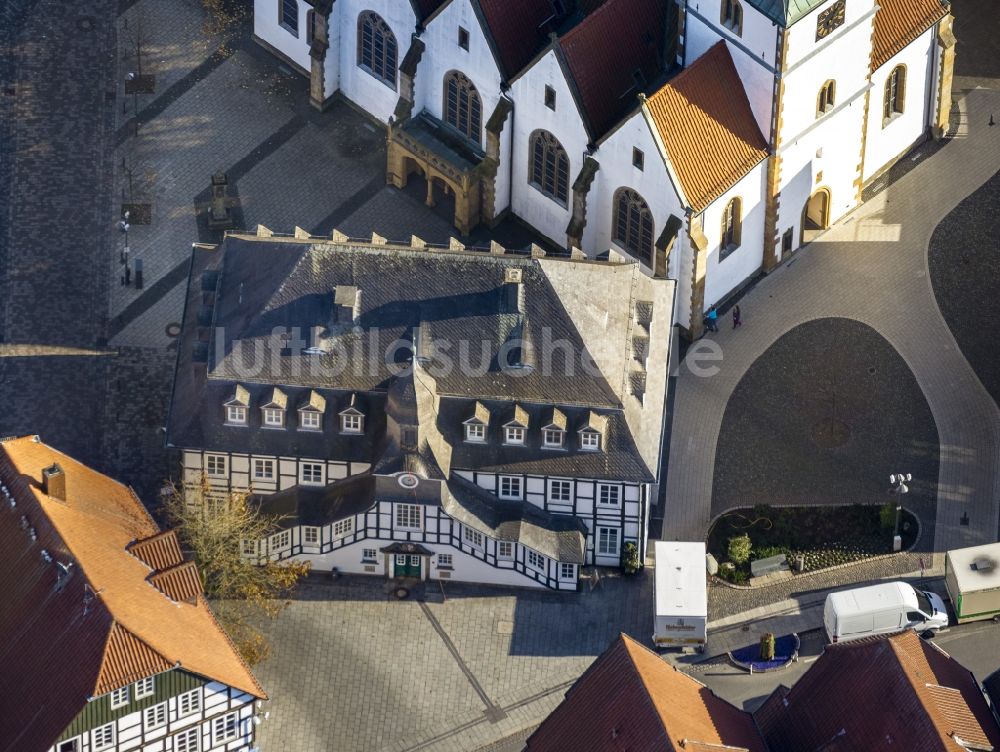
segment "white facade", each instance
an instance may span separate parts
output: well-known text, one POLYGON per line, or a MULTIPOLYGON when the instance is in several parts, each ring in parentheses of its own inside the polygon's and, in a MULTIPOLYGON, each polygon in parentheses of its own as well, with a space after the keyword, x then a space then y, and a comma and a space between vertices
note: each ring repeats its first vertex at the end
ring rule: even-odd
POLYGON ((298 67, 301 73, 308 74, 311 67, 310 48, 307 36, 308 13, 312 10, 312 6, 304 0, 287 0, 295 3, 297 18, 297 29, 282 23, 284 9, 283 0, 254 0, 254 35, 261 40, 275 49, 289 61, 298 67))
MULTIPOLYGON (((132 750, 147 752, 218 752, 249 749, 255 738, 253 697, 218 682, 210 682, 154 705, 150 705, 62 740, 50 748, 48 752, 125 752, 132 750)), ((129 701, 135 702, 135 685, 129 685, 129 701)), ((110 702, 111 695, 92 699, 92 702, 110 702)))

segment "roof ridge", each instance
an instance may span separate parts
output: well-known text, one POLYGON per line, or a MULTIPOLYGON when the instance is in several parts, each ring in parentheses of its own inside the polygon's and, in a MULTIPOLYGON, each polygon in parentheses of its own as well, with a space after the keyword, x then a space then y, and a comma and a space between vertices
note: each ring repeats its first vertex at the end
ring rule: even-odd
POLYGON ((268 696, 259 683, 255 675, 236 647, 227 631, 223 629, 208 601, 204 594, 199 594, 197 598, 198 603, 204 606, 212 622, 223 637, 232 650, 237 659, 245 670, 252 683, 259 693, 257 697, 268 700, 268 696))

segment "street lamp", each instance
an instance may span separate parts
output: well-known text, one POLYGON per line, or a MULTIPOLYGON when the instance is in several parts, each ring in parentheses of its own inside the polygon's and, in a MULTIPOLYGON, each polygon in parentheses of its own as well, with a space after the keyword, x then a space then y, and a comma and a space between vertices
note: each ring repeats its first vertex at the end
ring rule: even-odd
MULTIPOLYGON (((908 473, 894 473, 890 475, 891 493, 897 494, 899 497, 909 492, 909 488, 906 483, 912 481, 912 474, 908 473)), ((896 501, 894 532, 894 542, 899 534, 899 530, 901 511, 901 497, 896 501)))
POLYGON ((127 209, 118 224, 120 232, 124 234, 125 238, 124 248, 120 255, 120 261, 125 267, 124 284, 129 284, 130 280, 129 255, 130 251, 128 237, 130 226, 129 221, 130 213, 127 209))

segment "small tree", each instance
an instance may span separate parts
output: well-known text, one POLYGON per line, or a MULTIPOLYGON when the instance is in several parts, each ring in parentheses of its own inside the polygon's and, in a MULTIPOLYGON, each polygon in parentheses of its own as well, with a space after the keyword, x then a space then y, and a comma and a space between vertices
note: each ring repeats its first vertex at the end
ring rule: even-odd
POLYGON ((895 529, 896 511, 896 506, 894 502, 887 502, 880 507, 879 515, 881 528, 885 531, 889 531, 895 529))
POLYGON ((623 547, 621 558, 621 565, 624 573, 630 575, 636 573, 640 568, 639 552, 636 544, 632 542, 627 542, 623 547))
POLYGON ((775 637, 773 633, 768 632, 763 634, 760 639, 759 653, 760 653, 760 661, 771 661, 774 659, 775 651, 775 637))
POLYGON ((746 532, 740 535, 729 539, 728 546, 728 557, 734 564, 743 565, 749 560, 752 548, 750 537, 746 532))
POLYGON ((242 552, 242 541, 260 541, 277 529, 276 521, 261 514, 248 504, 246 493, 231 492, 222 500, 208 499, 207 484, 188 492, 188 499, 176 487, 166 500, 165 511, 170 524, 176 528, 183 546, 192 555, 200 573, 206 597, 212 601, 213 611, 247 663, 254 665, 267 657, 270 646, 259 626, 263 619, 274 619, 288 603, 282 599, 308 571, 308 563, 263 561, 245 557, 242 552))

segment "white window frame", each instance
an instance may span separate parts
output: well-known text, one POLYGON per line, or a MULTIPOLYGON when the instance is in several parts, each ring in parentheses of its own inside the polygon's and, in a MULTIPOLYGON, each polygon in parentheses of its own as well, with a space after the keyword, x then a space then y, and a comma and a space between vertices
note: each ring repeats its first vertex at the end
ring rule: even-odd
POLYGON ((285 410, 278 408, 263 408, 263 416, 262 425, 266 428, 283 428, 285 423, 285 410))
POLYGON ((201 746, 201 726, 184 730, 174 735, 173 740, 173 748, 175 752, 200 752, 201 746))
POLYGON ((214 718, 212 722, 212 730, 213 746, 239 738, 240 734, 240 721, 238 712, 235 712, 214 718), (221 726, 222 733, 219 732, 221 726))
POLYGON ((323 485, 324 481, 324 467, 323 463, 303 462, 300 467, 300 482, 304 484, 313 485, 323 485))
POLYGON ((544 429, 543 434, 543 446, 549 448, 562 448, 564 444, 564 440, 565 432, 559 429, 544 429))
POLYGON ((483 548, 484 537, 482 533, 467 526, 463 527, 463 540, 472 546, 479 549, 483 548))
POLYGON ((523 478, 516 476, 500 476, 498 485, 499 493, 499 498, 509 500, 518 500, 522 499, 523 489, 523 478), (514 491, 516 486, 516 494, 514 491), (506 491, 505 484, 507 485, 506 491))
POLYGON ((350 434, 363 434, 364 416, 353 414, 343 414, 341 417, 341 429, 343 433, 350 434))
POLYGON ((94 752, 98 752, 110 749, 116 745, 117 741, 117 731, 115 722, 111 722, 103 725, 91 731, 91 748, 94 752))
POLYGON ((622 494, 619 486, 611 484, 603 484, 598 484, 598 501, 599 505, 607 506, 620 507, 622 494))
POLYGON ((259 459, 255 458, 253 461, 253 480, 274 480, 274 460, 268 459, 259 459))
POLYGON ((135 689, 134 698, 137 700, 152 696, 155 692, 155 677, 151 676, 140 680, 135 683, 135 689))
POLYGON ((515 426, 508 426, 504 428, 505 434, 505 439, 504 443, 510 445, 524 445, 526 432, 524 428, 515 426))
POLYGON ((143 724, 145 729, 150 730, 162 727, 166 725, 168 718, 168 704, 165 702, 145 708, 143 712, 143 724))
POLYGON ((565 580, 572 580, 576 579, 576 565, 569 563, 560 563, 560 579, 565 580))
POLYGON ((130 686, 125 686, 116 689, 111 692, 109 697, 110 707, 113 710, 128 705, 130 701, 130 686))
POLYGON ((227 458, 223 455, 207 455, 205 459, 206 474, 210 477, 226 477, 227 458))
POLYGON ((230 425, 247 425, 247 408, 244 406, 229 405, 231 406, 226 406, 226 423, 230 425))
POLYGON ((75 738, 64 740, 58 743, 54 749, 57 752, 81 752, 83 742, 80 736, 75 738))
POLYGON ((526 549, 525 561, 528 566, 537 571, 545 572, 546 568, 546 557, 531 549, 526 549))
POLYGON ((300 412, 299 427, 304 430, 313 431, 322 431, 322 415, 318 411, 308 410, 304 410, 300 412))
POLYGON ((178 718, 188 716, 201 710, 201 690, 198 688, 177 696, 177 714, 178 718))
POLYGON ((597 527, 596 533, 597 543, 597 554, 603 556, 619 556, 620 552, 621 540, 620 529, 615 527, 597 527), (613 540, 614 544, 614 550, 611 550, 609 545, 613 540))
POLYGON ((398 503, 394 511, 394 519, 396 528, 404 530, 422 530, 422 525, 423 517, 421 505, 398 503))
POLYGON ((594 431, 580 431, 580 448, 584 451, 599 451, 601 443, 601 433, 594 431))
POLYGON ((350 535, 354 532, 354 518, 352 517, 335 522, 333 526, 333 536, 336 541, 350 535))
POLYGON ((452 554, 437 554, 437 568, 447 568, 449 569, 453 567, 453 559, 452 554))
POLYGON ((565 479, 551 479, 549 489, 549 497, 551 501, 561 503, 568 503, 572 502, 573 494, 573 482, 565 479), (556 489, 557 488, 566 490, 565 499, 561 492, 557 494, 556 489))
POLYGON ((486 426, 482 424, 466 424, 465 429, 465 441, 472 443, 484 443, 486 440, 486 426))
POLYGON ((320 528, 313 526, 304 526, 302 529, 302 541, 304 545, 316 546, 320 544, 320 528))
POLYGON ((512 560, 514 557, 514 546, 512 541, 497 541, 497 555, 498 559, 507 560, 512 560))
POLYGON ((273 552, 280 551, 291 547, 291 530, 283 530, 271 536, 271 543, 270 550, 273 552))
POLYGON ((377 549, 371 548, 362 548, 362 560, 368 562, 373 562, 377 561, 378 552, 377 549))
POLYGON ((257 540, 242 539, 241 549, 243 556, 257 556, 259 551, 259 544, 257 540))

